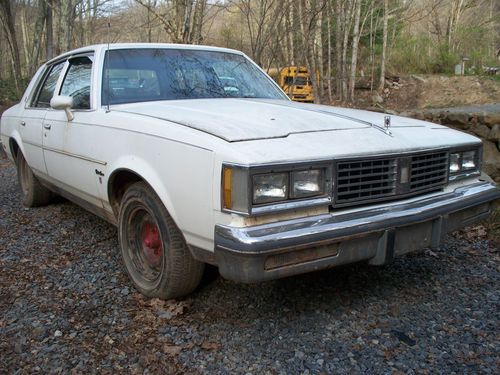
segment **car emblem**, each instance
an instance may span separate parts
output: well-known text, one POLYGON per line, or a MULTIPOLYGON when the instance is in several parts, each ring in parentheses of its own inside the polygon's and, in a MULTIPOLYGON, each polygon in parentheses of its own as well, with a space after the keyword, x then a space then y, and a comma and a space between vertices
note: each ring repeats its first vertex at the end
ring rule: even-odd
POLYGON ((386 130, 386 133, 390 134, 389 127, 390 129, 391 123, 391 117, 389 116, 385 116, 384 119, 384 126, 386 130))

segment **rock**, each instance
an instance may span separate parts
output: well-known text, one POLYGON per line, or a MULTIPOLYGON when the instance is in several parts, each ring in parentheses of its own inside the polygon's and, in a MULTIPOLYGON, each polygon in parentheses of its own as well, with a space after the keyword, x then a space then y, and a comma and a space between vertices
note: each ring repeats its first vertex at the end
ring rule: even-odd
POLYGON ((495 125, 500 125, 500 113, 485 113, 484 116, 484 120, 483 120, 485 124, 491 127, 495 125))
POLYGON ((485 125, 480 124, 470 129, 473 133, 477 135, 482 139, 488 139, 490 134, 490 129, 485 125))
POLYGON ((487 139, 493 141, 497 141, 497 143, 500 139, 500 126, 499 124, 495 124, 490 131, 488 136, 487 139))
POLYGON ((60 337, 64 334, 59 330, 56 330, 54 333, 54 337, 60 337))
POLYGON ((372 96, 372 100, 374 104, 379 104, 383 103, 384 100, 383 99, 378 93, 376 93, 372 96))
POLYGON ((412 77, 413 79, 418 81, 424 83, 426 82, 426 78, 425 80, 424 78, 417 75, 411 75, 411 79, 412 77))
POLYGON ((468 114, 464 113, 444 113, 443 116, 442 122, 446 125, 451 125, 456 126, 463 129, 467 128, 469 123, 469 118, 468 114))
POLYGON ((40 327, 35 327, 32 332, 35 337, 41 339, 42 339, 46 337, 46 330, 42 327, 38 326, 40 327))
POLYGON ((425 117, 424 113, 420 112, 417 112, 412 116, 416 119, 420 120, 424 120, 425 118, 425 117))
POLYGON ((303 359, 305 355, 304 353, 300 351, 296 351, 295 353, 295 357, 300 358, 298 359, 303 359))
POLYGON ((500 152, 497 147, 495 143, 488 141, 483 141, 483 164, 482 168, 484 172, 494 179, 500 175, 500 152))
POLYGON ((15 353, 20 354, 23 352, 23 347, 21 343, 19 342, 17 342, 14 347, 14 349, 15 353))

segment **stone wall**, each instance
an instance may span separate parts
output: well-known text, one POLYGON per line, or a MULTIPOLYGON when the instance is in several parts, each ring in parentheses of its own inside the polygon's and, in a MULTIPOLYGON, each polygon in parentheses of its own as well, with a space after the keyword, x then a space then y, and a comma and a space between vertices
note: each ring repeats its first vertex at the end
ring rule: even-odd
POLYGON ((414 112, 401 113, 402 115, 416 118, 448 126, 474 135, 482 139, 484 144, 483 161, 483 171, 489 175, 498 183, 500 183, 500 111, 485 111, 479 106, 477 107, 470 107, 443 109, 436 109, 414 112))

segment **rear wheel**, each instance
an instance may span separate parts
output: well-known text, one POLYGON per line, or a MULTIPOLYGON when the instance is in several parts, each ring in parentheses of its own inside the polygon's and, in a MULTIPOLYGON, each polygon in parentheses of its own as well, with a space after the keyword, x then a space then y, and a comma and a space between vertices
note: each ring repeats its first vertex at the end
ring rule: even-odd
POLYGON ((52 195, 50 191, 42 185, 33 173, 26 161, 22 153, 19 150, 17 157, 17 171, 19 184, 21 189, 23 205, 27 207, 36 207, 45 205, 49 203, 52 195))
POLYGON ((139 182, 132 185, 126 192, 121 202, 118 227, 122 255, 128 274, 139 291, 146 296, 167 299, 187 295, 196 289, 203 273, 204 264, 193 258, 180 231, 154 191, 145 182, 139 182))

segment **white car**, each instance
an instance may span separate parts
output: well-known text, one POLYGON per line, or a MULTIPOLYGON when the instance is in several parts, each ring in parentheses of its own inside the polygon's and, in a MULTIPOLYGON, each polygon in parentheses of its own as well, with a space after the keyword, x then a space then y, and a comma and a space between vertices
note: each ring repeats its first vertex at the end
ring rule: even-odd
POLYGON ((116 225, 123 259, 130 277, 137 289, 149 297, 172 298, 191 293, 199 283, 205 263, 217 265, 223 277, 243 282, 258 282, 359 261, 377 265, 388 263, 394 256, 428 247, 438 247, 446 233, 487 217, 492 201, 500 197, 500 190, 480 172, 482 148, 480 139, 441 125, 365 111, 291 102, 280 88, 261 69, 241 52, 213 47, 158 44, 119 44, 91 46, 68 52, 44 64, 31 81, 20 103, 5 111, 1 119, 1 142, 10 159, 16 162, 24 205, 31 207, 48 203, 54 191, 116 225), (226 92, 223 77, 238 78, 238 91, 226 92))

